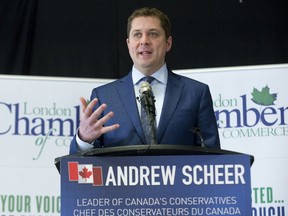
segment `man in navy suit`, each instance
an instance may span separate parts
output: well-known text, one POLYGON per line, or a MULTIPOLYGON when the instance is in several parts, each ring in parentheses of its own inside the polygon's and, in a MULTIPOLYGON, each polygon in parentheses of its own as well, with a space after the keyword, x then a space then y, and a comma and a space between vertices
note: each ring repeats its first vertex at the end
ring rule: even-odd
POLYGON ((80 98, 82 107, 79 127, 76 135, 71 143, 70 150, 70 154, 91 150, 95 148, 112 147, 126 145, 137 145, 146 144, 145 138, 140 119, 140 111, 141 105, 136 99, 139 94, 139 86, 140 80, 144 77, 151 76, 155 78, 151 84, 152 89, 155 97, 156 117, 156 136, 158 144, 170 144, 189 145, 194 146, 199 145, 198 141, 199 137, 193 132, 196 128, 200 130, 206 147, 216 148, 220 148, 220 144, 217 125, 213 109, 212 101, 209 87, 205 84, 189 78, 175 74, 167 66, 165 60, 166 53, 170 51, 172 44, 171 28, 169 19, 165 14, 154 8, 142 8, 137 10, 128 18, 127 31, 127 44, 131 58, 134 64, 131 72, 126 77, 92 90, 91 101, 88 105, 84 98, 80 98))

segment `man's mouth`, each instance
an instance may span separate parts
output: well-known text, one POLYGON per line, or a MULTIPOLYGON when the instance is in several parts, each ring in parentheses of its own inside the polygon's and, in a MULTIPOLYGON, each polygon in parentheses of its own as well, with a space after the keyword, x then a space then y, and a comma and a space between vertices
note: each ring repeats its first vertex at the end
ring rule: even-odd
POLYGON ((150 51, 144 50, 146 51, 139 51, 138 53, 141 55, 149 55, 153 53, 150 51))

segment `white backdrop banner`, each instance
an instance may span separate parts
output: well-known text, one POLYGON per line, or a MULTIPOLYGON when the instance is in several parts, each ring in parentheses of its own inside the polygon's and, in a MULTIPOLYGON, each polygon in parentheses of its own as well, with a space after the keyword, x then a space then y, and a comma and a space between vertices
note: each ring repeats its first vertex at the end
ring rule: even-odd
MULTIPOLYGON (((100 79, 78 79, 45 77, 0 76, 0 171, 1 175, 0 194, 0 216, 60 216, 60 176, 54 164, 54 158, 68 154, 70 142, 78 126, 80 105, 78 97, 83 96, 89 99, 92 88, 112 81, 100 79)), ((222 148, 254 155, 255 161, 251 169, 252 181, 252 194, 253 216, 287 216, 288 191, 287 186, 288 174, 287 170, 288 160, 288 89, 286 85, 288 78, 288 65, 271 65, 264 67, 260 66, 174 71, 180 74, 207 83, 210 87, 214 104, 214 109, 218 124, 222 148)))
POLYGON ((264 67, 244 67, 220 69, 200 70, 189 70, 177 71, 181 74, 204 82, 208 84, 212 93, 215 114, 218 122, 221 144, 222 149, 232 150, 250 154, 256 158, 251 170, 252 182, 252 194, 253 216, 283 216, 288 214, 288 189, 287 185, 288 175, 287 169, 288 163, 288 91, 287 83, 288 77, 288 65, 273 65, 264 67))
POLYGON ((82 96, 89 98, 91 89, 97 86, 107 83, 112 80, 97 80, 45 78, 38 77, 0 76, 0 83, 0 169, 1 176, 0 193, 0 216, 53 216, 60 215, 60 177, 54 165, 54 159, 60 156, 67 155, 69 151, 69 145, 73 135, 75 133, 79 119, 79 97, 82 96))

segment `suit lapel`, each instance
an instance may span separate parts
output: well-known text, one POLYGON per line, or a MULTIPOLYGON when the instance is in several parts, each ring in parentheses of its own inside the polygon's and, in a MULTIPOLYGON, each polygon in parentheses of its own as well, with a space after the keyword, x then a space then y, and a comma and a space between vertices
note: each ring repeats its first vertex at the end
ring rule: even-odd
POLYGON ((132 73, 130 72, 127 76, 119 80, 119 81, 116 86, 118 94, 119 94, 120 100, 127 113, 127 116, 129 116, 130 120, 134 126, 134 127, 144 144, 145 142, 144 134, 143 132, 141 124, 138 110, 135 98, 134 88, 132 78, 132 73))
POLYGON ((175 74, 170 71, 168 73, 168 79, 164 101, 160 120, 157 132, 157 136, 158 142, 161 142, 162 137, 176 108, 178 103, 179 103, 180 97, 183 90, 184 85, 180 82, 179 83, 179 79, 181 79, 181 77, 175 76, 175 74))

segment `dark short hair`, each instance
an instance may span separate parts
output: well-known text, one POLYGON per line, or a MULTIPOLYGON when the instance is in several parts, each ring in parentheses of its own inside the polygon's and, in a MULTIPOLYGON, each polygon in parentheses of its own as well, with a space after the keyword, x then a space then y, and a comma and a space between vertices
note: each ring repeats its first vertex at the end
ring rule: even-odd
POLYGON ((166 39, 170 36, 171 36, 171 25, 168 16, 159 10, 155 8, 144 7, 136 10, 129 16, 127 24, 127 37, 129 38, 132 22, 135 18, 140 17, 155 17, 159 19, 160 20, 160 24, 163 29, 165 33, 166 39))

